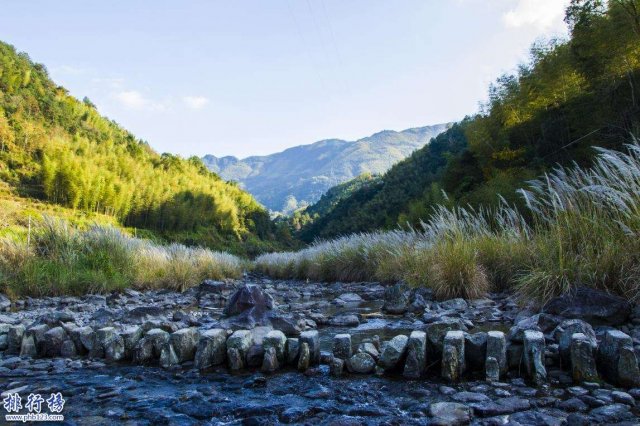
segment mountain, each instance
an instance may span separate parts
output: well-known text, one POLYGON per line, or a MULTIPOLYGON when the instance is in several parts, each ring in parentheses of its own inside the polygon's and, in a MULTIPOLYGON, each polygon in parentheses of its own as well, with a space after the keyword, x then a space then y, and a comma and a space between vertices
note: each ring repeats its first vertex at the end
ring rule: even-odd
POLYGON ((428 143, 430 139, 448 128, 448 123, 410 129, 399 132, 386 130, 353 142, 337 139, 331 139, 319 141, 312 144, 293 147, 278 153, 264 156, 253 156, 241 160, 230 156, 220 158, 210 155, 203 157, 203 161, 208 168, 227 180, 237 181, 259 201, 271 210, 289 213, 301 206, 315 202, 331 187, 354 178, 364 173, 380 174, 386 171, 395 163, 407 157, 412 152, 428 143))
POLYGON ((68 91, 51 80, 44 65, 33 63, 26 53, 18 53, 13 46, 0 42, 0 180, 3 184, 3 192, 18 198, 39 200, 71 210, 110 216, 121 225, 150 231, 156 236, 171 236, 171 240, 216 247, 267 238, 274 230, 267 211, 248 193, 209 171, 198 157, 186 159, 173 155, 156 153, 147 144, 114 122, 100 115, 95 106, 86 98, 80 101, 69 95, 68 91))
POLYGON ((478 114, 464 119, 436 137, 431 142, 391 168, 388 172, 371 184, 358 187, 327 209, 320 205, 308 207, 307 212, 322 211, 317 215, 298 212, 299 223, 293 223, 299 237, 306 241, 406 225, 419 226, 422 220, 429 219, 435 205, 490 206, 500 202, 499 193, 511 204, 525 203, 515 190, 526 186, 528 181, 552 170, 558 165, 589 165, 598 147, 617 149, 636 140, 640 133, 640 0, 610 2, 572 2, 565 19, 571 32, 571 39, 535 43, 531 49, 531 58, 528 64, 520 66, 516 74, 500 76, 489 90, 489 99, 478 114))

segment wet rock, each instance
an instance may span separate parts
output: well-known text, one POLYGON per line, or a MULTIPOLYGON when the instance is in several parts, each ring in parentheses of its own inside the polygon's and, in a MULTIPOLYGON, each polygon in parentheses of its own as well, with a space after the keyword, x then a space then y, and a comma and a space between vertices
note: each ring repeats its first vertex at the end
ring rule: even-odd
POLYGON ((468 369, 474 371, 484 371, 487 348, 487 333, 483 332, 478 332, 473 334, 465 334, 465 359, 468 369))
POLYGON ((364 342, 359 344, 356 352, 362 352, 367 353, 373 357, 376 362, 378 361, 380 357, 380 353, 377 346, 374 343, 370 342, 364 342))
POLYGON ((153 319, 162 316, 164 313, 164 309, 159 306, 140 306, 132 309, 128 311, 124 314, 123 319, 128 322, 137 323, 141 323, 147 320, 153 319))
POLYGON ((349 359, 352 355, 352 349, 351 334, 338 334, 334 336, 333 345, 333 350, 332 352, 334 357, 344 360, 349 359))
POLYGON ((547 333, 557 327, 561 320, 559 317, 545 313, 541 313, 525 318, 519 320, 509 331, 508 340, 512 342, 521 343, 523 342, 524 332, 527 330, 540 331, 547 333))
POLYGON ((570 345, 570 363, 572 370, 572 375, 575 382, 579 383, 593 381, 597 381, 598 377, 594 353, 594 348, 589 337, 582 333, 574 333, 570 345))
POLYGON ((51 329, 45 332, 44 336, 44 340, 45 356, 50 357, 55 357, 60 356, 61 347, 63 342, 67 339, 67 335, 63 328, 58 326, 51 329))
POLYGON ((242 354, 238 349, 234 347, 235 348, 227 348, 227 357, 230 370, 239 370, 245 368, 245 362, 244 358, 242 354))
POLYGON ((315 365, 319 364, 320 360, 320 349, 319 334, 317 330, 309 330, 311 331, 306 331, 300 334, 299 339, 301 345, 305 343, 308 345, 310 353, 310 365, 315 365))
POLYGON ((381 367, 388 371, 404 365, 404 359, 406 355, 407 346, 409 338, 405 335, 398 335, 393 338, 384 346, 378 362, 381 367))
MULTIPOLYGON (((28 328, 25 332, 26 335, 32 337, 36 348, 37 355, 45 356, 45 333, 49 330, 49 326, 46 324, 40 324, 38 325, 34 325, 28 328)), ((67 328, 63 327, 66 333, 67 328)))
POLYGON ((223 311, 224 315, 229 316, 239 315, 251 310, 253 315, 258 315, 274 308, 274 302, 272 297, 258 286, 254 285, 245 284, 233 293, 223 311))
POLYGON ((341 305, 357 304, 362 302, 363 300, 361 296, 355 293, 344 293, 337 297, 334 301, 334 303, 343 306, 341 305))
POLYGON ((300 346, 299 353, 297 368, 301 371, 305 371, 309 368, 311 360, 311 353, 308 342, 300 342, 300 346))
POLYGON ((149 330, 145 335, 144 338, 152 343, 152 352, 154 358, 159 358, 162 350, 165 344, 169 342, 170 334, 162 329, 157 328, 149 330))
POLYGON ((1 323, 0 324, 0 351, 4 351, 7 350, 8 346, 8 333, 11 326, 9 324, 1 323))
POLYGON ((35 324, 45 324, 50 327, 54 327, 61 326, 67 322, 74 322, 75 319, 72 313, 68 311, 61 311, 57 312, 49 312, 45 314, 38 317, 35 324))
POLYGON ((634 420, 635 416, 630 412, 630 408, 626 405, 618 403, 607 405, 591 410, 589 414, 594 423, 604 423, 608 424, 617 423, 627 420, 634 420))
POLYGON ((374 369, 376 365, 375 361, 372 356, 364 352, 360 352, 353 355, 347 362, 347 367, 350 372, 355 373, 362 374, 366 374, 371 373, 374 369))
POLYGON ((434 357, 438 357, 442 352, 444 336, 450 331, 466 331, 466 328, 460 319, 447 317, 443 317, 439 320, 431 323, 427 325, 426 330, 428 342, 428 349, 431 350, 434 357))
POLYGON ((96 339, 94 350, 95 352, 96 346, 108 361, 121 361, 124 357, 124 341, 120 335, 116 331, 114 327, 106 327, 98 330, 95 335, 96 339))
POLYGON ((279 363, 275 346, 268 346, 270 347, 265 347, 265 351, 262 364, 261 370, 266 373, 271 373, 276 371, 279 367, 279 363))
POLYGON ((631 337, 624 333, 618 330, 607 330, 599 346, 598 357, 599 363, 606 378, 621 386, 628 387, 640 386, 640 373, 631 337))
POLYGON ((481 417, 490 417, 515 413, 513 412, 528 410, 531 406, 530 402, 526 399, 517 397, 506 397, 502 398, 499 398, 491 402, 482 402, 473 404, 473 409, 475 414, 481 417))
POLYGON ((535 383, 539 385, 545 382, 547 372, 544 364, 545 340, 543 333, 539 331, 527 330, 524 333, 524 346, 523 351, 525 368, 529 378, 535 383))
POLYGON ((500 379, 500 367, 498 361, 493 356, 487 356, 485 363, 485 372, 486 380, 490 382, 498 382, 500 379))
POLYGON ((445 336, 443 345, 442 362, 442 377, 446 380, 453 382, 459 381, 465 370, 465 343, 463 331, 449 331, 445 336))
POLYGON ((169 368, 174 366, 179 365, 180 361, 172 344, 167 342, 161 350, 160 359, 160 365, 164 368, 169 368))
POLYGON ((406 286, 402 284, 396 284, 386 288, 384 294, 384 303, 381 310, 390 314, 404 314, 408 309, 409 300, 408 293, 406 286))
POLYGON ((272 330, 265 336, 263 340, 263 345, 266 352, 270 347, 275 349, 277 359, 280 364, 284 364, 285 360, 285 348, 287 339, 284 333, 278 330, 272 330))
MULTIPOLYGON (((242 366, 238 368, 243 368, 246 357, 249 350, 253 343, 253 337, 250 331, 246 330, 236 330, 227 340, 227 356, 231 363, 232 357, 231 350, 237 350, 242 361, 242 366)), ((237 355, 234 352, 233 356, 237 355)), ((232 369, 238 369, 232 367, 232 369)))
POLYGON ((77 353, 76 347, 73 341, 69 338, 67 338, 63 343, 61 347, 60 354, 62 357, 69 358, 76 357, 77 353))
POLYGON ((507 369, 509 370, 516 369, 520 369, 523 357, 524 350, 522 344, 509 343, 506 349, 507 359, 507 369))
POLYGON ((571 346, 573 338, 573 334, 580 333, 584 335, 591 345, 594 350, 595 350, 597 346, 596 335, 591 325, 584 321, 577 319, 571 319, 564 321, 557 326, 553 333, 555 338, 558 343, 559 351, 561 359, 564 365, 569 365, 571 354, 571 346))
POLYGON ((467 425, 471 420, 472 416, 472 412, 470 408, 464 404, 452 402, 440 402, 431 404, 429 410, 432 417, 430 420, 430 424, 447 426, 451 425, 467 425))
POLYGON ((227 334, 225 330, 221 329, 212 329, 201 332, 195 355, 195 367, 199 369, 205 369, 215 365, 221 364, 225 361, 226 353, 226 344, 227 334))
POLYGON ((11 307, 11 303, 10 299, 6 296, 4 294, 0 293, 0 312, 7 312, 9 311, 11 307))
POLYGON ((272 312, 268 315, 268 319, 271 325, 274 329, 282 331, 285 335, 290 336, 298 336, 305 328, 305 320, 302 318, 297 318, 293 315, 286 315, 276 312, 272 312))
POLYGON ((333 358, 330 363, 330 374, 333 376, 338 377, 342 375, 343 373, 345 361, 343 359, 339 358, 333 358))
POLYGON ((351 314, 346 314, 344 315, 340 315, 332 317, 329 321, 329 325, 340 327, 352 327, 359 326, 360 322, 357 315, 351 314))
POLYGON ((119 333, 122 338, 124 343, 125 353, 124 357, 128 359, 132 357, 133 349, 134 351, 135 346, 142 337, 143 333, 142 328, 138 326, 131 326, 123 329, 119 333))
POLYGON ((10 326, 7 335, 7 354, 19 354, 21 349, 22 339, 25 332, 25 328, 23 325, 19 324, 10 326))
POLYGON ((38 353, 35 341, 33 335, 28 335, 24 334, 21 344, 20 357, 37 357, 38 353))
POLYGON ((194 359, 199 339, 199 331, 195 328, 187 328, 176 331, 170 335, 170 342, 174 350, 178 360, 178 363, 182 363, 186 361, 190 361, 194 359))
POLYGON ((438 303, 442 309, 451 310, 463 311, 467 309, 468 308, 468 304, 467 303, 464 299, 460 298, 457 298, 448 300, 444 301, 438 303))
POLYGON ((613 326, 623 324, 630 315, 632 306, 627 299, 598 290, 585 287, 580 287, 570 292, 553 299, 544 306, 543 311, 549 313, 575 319, 581 319, 593 325, 608 325, 613 326))
POLYGON ((507 371, 507 362, 506 341, 505 334, 500 331, 489 331, 487 334, 487 341, 486 356, 487 358, 491 357, 495 359, 498 364, 500 376, 507 371))
POLYGON ((413 331, 409 337, 407 345, 407 356, 403 373, 404 377, 411 379, 416 379, 420 377, 426 368, 426 354, 427 344, 426 333, 422 331, 413 331))
POLYGON ((286 360, 287 364, 293 365, 297 364, 300 347, 298 338, 287 338, 286 345, 286 360))

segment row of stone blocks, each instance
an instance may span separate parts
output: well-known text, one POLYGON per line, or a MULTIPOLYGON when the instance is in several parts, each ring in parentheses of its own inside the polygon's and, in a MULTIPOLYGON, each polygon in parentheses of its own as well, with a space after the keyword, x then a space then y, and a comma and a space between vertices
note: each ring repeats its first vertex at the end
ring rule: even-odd
MULTIPOLYGON (((182 329, 172 333, 156 328, 148 330, 135 326, 118 331, 111 326, 95 330, 88 326, 81 327, 69 323, 56 327, 37 325, 26 329, 21 325, 0 324, 0 350, 23 356, 45 357, 85 355, 115 361, 130 360, 138 364, 146 364, 158 360, 163 367, 169 367, 193 360, 196 367, 202 369, 226 363, 234 370, 250 367, 261 366, 264 372, 272 372, 285 365, 293 365, 302 370, 320 363, 319 333, 314 330, 301 333, 298 338, 287 338, 281 331, 272 330, 258 340, 251 330, 239 330, 231 333, 221 328, 201 331, 195 328, 182 329)), ((467 370, 465 351, 465 336, 463 331, 447 331, 442 340, 433 345, 424 331, 413 331, 410 336, 399 335, 377 347, 371 343, 363 343, 353 352, 350 334, 339 334, 334 337, 333 352, 323 361, 329 364, 331 373, 338 376, 345 369, 354 373, 401 371, 404 376, 411 379, 420 378, 429 364, 439 360, 442 378, 452 381, 459 381, 467 370), (426 359, 434 355, 433 361, 426 359)), ((599 372, 608 380, 620 386, 631 387, 640 386, 640 373, 631 337, 618 330, 607 330, 598 347, 593 339, 580 332, 572 333, 563 354, 564 364, 569 363, 575 382, 599 381, 599 372)), ((490 330, 487 334, 483 369, 488 381, 498 381, 511 365, 524 366, 524 372, 535 383, 544 383, 547 375, 545 364, 545 337, 540 331, 524 330, 522 351, 509 352, 504 332, 490 330)))

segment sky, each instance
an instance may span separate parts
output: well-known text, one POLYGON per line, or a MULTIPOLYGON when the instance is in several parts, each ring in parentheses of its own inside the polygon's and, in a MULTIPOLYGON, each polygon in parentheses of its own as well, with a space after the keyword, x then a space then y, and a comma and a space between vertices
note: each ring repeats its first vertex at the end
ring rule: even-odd
POLYGON ((157 0, 111 0, 107 2, 30 0, 4 0, 0 20, 0 39, 29 54, 33 61, 45 64, 52 78, 80 99, 86 96, 104 113, 158 150, 187 156, 211 154, 239 156, 262 155, 327 138, 355 140, 382 130, 398 130, 458 120, 477 111, 492 81, 527 60, 529 47, 536 39, 567 35, 562 16, 568 0, 200 0, 169 1, 157 0))

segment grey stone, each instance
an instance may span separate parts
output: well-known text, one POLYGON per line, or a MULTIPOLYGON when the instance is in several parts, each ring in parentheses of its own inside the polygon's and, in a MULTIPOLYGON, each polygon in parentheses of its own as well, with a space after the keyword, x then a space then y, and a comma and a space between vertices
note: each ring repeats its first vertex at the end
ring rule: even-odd
POLYGON ((205 369, 215 365, 221 364, 225 361, 226 353, 226 346, 227 334, 225 330, 221 329, 210 329, 200 333, 200 337, 195 355, 195 367, 199 369, 205 369))
POLYGON ((364 374, 371 373, 374 369, 376 365, 375 361, 372 356, 364 352, 360 352, 353 355, 347 362, 347 367, 349 371, 353 373, 364 374))
POLYGON ((150 330, 145 334, 144 339, 145 339, 151 342, 153 350, 152 352, 154 358, 159 358, 163 347, 169 341, 170 337, 169 333, 159 328, 155 328, 150 330))
POLYGON ((154 344, 152 340, 145 337, 143 337, 136 345, 133 350, 132 355, 133 362, 137 364, 145 364, 149 362, 154 359, 154 344))
POLYGON ((535 383, 539 385, 546 381, 546 369, 544 364, 545 340, 543 333, 539 331, 527 330, 524 333, 524 345, 523 352, 525 368, 529 378, 535 383))
POLYGON ((479 332, 471 334, 465 334, 465 360, 468 371, 483 371, 485 367, 485 361, 487 349, 487 333, 483 332, 479 332))
POLYGON ((334 301, 336 303, 340 305, 351 304, 357 304, 363 301, 362 297, 359 295, 355 293, 344 293, 337 297, 334 301))
POLYGON ((286 355, 287 353, 286 360, 287 364, 296 365, 298 360, 298 356, 300 348, 299 339, 297 338, 287 338, 286 345, 286 355))
POLYGON ((230 369, 233 370, 239 370, 244 368, 245 364, 244 356, 239 349, 234 347, 230 348, 227 348, 227 357, 230 369))
POLYGON ((350 334, 338 334, 334 336, 333 343, 333 352, 334 357, 344 360, 349 359, 352 355, 352 343, 350 334))
POLYGON ((420 377, 426 368, 426 352, 427 346, 426 333, 422 331, 412 331, 409 337, 407 345, 407 357, 403 373, 404 377, 412 379, 416 379, 420 377))
MULTIPOLYGON (((367 353, 373 357, 376 362, 378 361, 380 357, 380 353, 378 349, 374 343, 370 342, 364 342, 359 344, 356 352, 363 352, 367 353)), ((383 347, 379 348, 383 350, 383 347)))
POLYGON ((640 385, 640 375, 631 337, 624 333, 618 330, 607 330, 604 335, 599 347, 598 358, 601 369, 606 378, 623 387, 634 387, 640 385))
POLYGON ((44 337, 44 352, 45 356, 51 357, 55 357, 60 356, 62 344, 67 339, 67 335, 62 327, 58 326, 51 329, 45 332, 44 337))
POLYGON ((264 337, 263 341, 263 345, 265 352, 265 356, 269 348, 274 348, 275 350, 277 359, 279 364, 284 364, 286 359, 285 348, 287 339, 284 333, 278 330, 272 330, 264 337))
POLYGON ((276 371, 279 367, 279 365, 276 348, 274 346, 265 347, 265 350, 261 370, 266 373, 271 373, 276 371))
POLYGON ((456 298, 454 299, 450 299, 439 303, 440 307, 447 310, 456 310, 463 311, 468 308, 468 304, 467 303, 464 299, 460 298, 456 298))
POLYGON ((563 316, 569 318, 581 319, 593 325, 609 325, 613 326, 623 324, 627 319, 631 312, 632 306, 630 302, 624 298, 607 293, 596 289, 584 287, 580 287, 570 292, 555 298, 548 302, 543 308, 544 312, 563 316))
POLYGON ((178 365, 180 362, 172 343, 166 343, 163 347, 161 351, 160 358, 160 365, 164 368, 169 368, 178 365))
POLYGON ((342 375, 343 373, 345 362, 343 359, 339 358, 334 358, 331 360, 330 367, 330 374, 337 377, 342 375))
POLYGON ((69 358, 74 357, 78 354, 77 353, 76 347, 73 341, 69 338, 68 337, 62 344, 60 353, 62 357, 69 358))
POLYGON ((0 312, 6 311, 6 312, 10 311, 11 303, 10 299, 6 296, 4 294, 0 293, 0 312))
MULTIPOLYGON (((49 330, 49 326, 46 324, 38 324, 30 327, 25 331, 25 335, 33 337, 33 339, 36 349, 37 355, 44 356, 46 351, 45 346, 45 333, 49 330)), ((68 330, 64 326, 63 329, 68 330)))
POLYGON ((79 327, 74 329, 70 332, 70 336, 75 343, 78 351, 81 353, 88 352, 92 351, 94 345, 95 339, 95 334, 93 330, 90 326, 85 326, 83 327, 79 327))
POLYGON ((432 416, 430 424, 446 426, 461 425, 466 425, 472 420, 472 410, 464 404, 452 402, 438 402, 430 405, 430 415, 432 416))
POLYGON ((0 334, 0 351, 6 351, 8 347, 8 336, 5 332, 5 334, 0 334))
POLYGON ((262 344, 257 344, 253 343, 247 351, 245 357, 246 367, 261 367, 264 357, 265 349, 262 344))
POLYGON ((119 361, 123 359, 125 354, 124 340, 116 331, 114 327, 105 327, 96 331, 96 343, 104 352, 105 358, 109 361, 119 361))
POLYGON ((561 359, 564 365, 570 365, 572 338, 575 333, 582 333, 595 351, 597 347, 596 335, 591 325, 584 321, 577 319, 571 319, 564 321, 557 326, 553 334, 558 342, 559 351, 561 359))
POLYGON ((490 382, 498 382, 500 379, 500 366, 498 361, 493 356, 487 356, 485 364, 485 370, 486 380, 490 382))
POLYGON ((332 317, 329 321, 329 325, 340 327, 352 327, 359 326, 360 322, 357 315, 351 314, 343 314, 345 315, 340 315, 332 317))
POLYGON ((301 371, 305 371, 309 368, 311 360, 311 352, 309 346, 307 342, 300 342, 299 356, 298 361, 297 368, 301 371))
POLYGON ((143 331, 141 327, 137 326, 130 326, 120 331, 119 333, 123 340, 125 349, 125 358, 131 358, 133 351, 134 347, 143 336, 143 331))
POLYGON ((463 331, 448 331, 445 336, 443 345, 442 362, 442 377, 447 380, 454 382, 459 381, 465 370, 465 341, 463 331))
POLYGON ((572 340, 570 346, 570 362, 572 370, 572 375, 575 382, 580 383, 584 382, 597 381, 598 377, 594 353, 594 349, 590 340, 584 333, 573 333, 572 340))
POLYGON ((19 354, 21 349, 22 341, 23 336, 25 332, 25 328, 24 325, 19 324, 10 326, 7 335, 7 354, 19 354))
POLYGON ((390 314, 404 314, 408 309, 409 300, 408 293, 406 286, 402 284, 396 284, 386 288, 384 294, 384 303, 381 310, 390 314))
POLYGON ((190 361, 194 359, 199 339, 199 331, 195 328, 187 328, 176 331, 170 335, 170 342, 174 350, 179 363, 190 361))
POLYGON ((28 335, 24 334, 21 344, 20 357, 37 357, 38 353, 34 337, 33 335, 28 335))
POLYGON ((319 364, 320 360, 320 349, 319 334, 317 330, 309 330, 311 331, 306 331, 300 334, 299 339, 301 346, 304 342, 309 346, 310 356, 310 365, 315 365, 319 364))
POLYGON ((231 350, 237 350, 239 354, 242 359, 242 369, 246 360, 246 356, 249 350, 253 343, 253 336, 251 332, 247 330, 237 330, 228 338, 226 343, 227 347, 227 356, 230 362, 232 359, 231 350))
POLYGON ((490 357, 494 358, 497 361, 500 375, 504 374, 507 370, 506 340, 504 332, 498 331, 489 331, 487 334, 487 342, 486 355, 487 359, 490 357))
POLYGON ((402 367, 404 364, 404 359, 406 354, 407 346, 409 338, 405 335, 398 335, 391 339, 384 347, 382 351, 378 362, 380 366, 386 370, 392 370, 398 367, 402 367))

